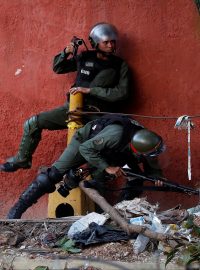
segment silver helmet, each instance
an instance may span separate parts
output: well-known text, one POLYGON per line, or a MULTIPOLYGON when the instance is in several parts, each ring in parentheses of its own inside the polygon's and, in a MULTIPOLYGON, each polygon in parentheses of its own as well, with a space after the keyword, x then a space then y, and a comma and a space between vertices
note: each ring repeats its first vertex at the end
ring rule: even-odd
POLYGON ((104 23, 97 23, 92 29, 89 35, 89 40, 91 44, 92 48, 97 48, 99 42, 106 41, 115 40, 115 42, 118 38, 118 32, 116 28, 112 24, 104 23))

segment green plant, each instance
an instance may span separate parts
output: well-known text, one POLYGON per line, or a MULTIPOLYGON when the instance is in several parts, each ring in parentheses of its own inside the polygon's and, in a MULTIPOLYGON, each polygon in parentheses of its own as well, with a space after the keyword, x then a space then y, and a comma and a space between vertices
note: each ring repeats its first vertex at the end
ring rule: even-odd
POLYGON ((165 268, 169 262, 174 258, 177 253, 179 253, 179 257, 177 263, 181 265, 190 265, 191 263, 198 262, 199 264, 200 260, 200 243, 192 244, 193 243, 186 245, 180 244, 175 247, 169 254, 168 252, 167 259, 165 264, 165 268))
MULTIPOLYGON (((178 257, 177 263, 181 265, 189 265, 194 262, 200 262, 200 243, 198 242, 194 243, 188 242, 187 244, 183 243, 179 243, 172 251, 167 254, 167 259, 165 265, 166 266, 175 256, 176 254, 180 255, 178 257)), ((193 219, 194 221, 194 217, 192 216, 190 216, 187 220, 187 221, 182 224, 183 228, 189 229, 193 229, 191 231, 191 235, 193 239, 200 236, 200 228, 194 224, 193 219)))
POLYGON ((59 247, 63 250, 71 253, 77 253, 81 252, 81 249, 75 247, 75 242, 71 239, 69 239, 65 236, 56 243, 58 247, 59 247))

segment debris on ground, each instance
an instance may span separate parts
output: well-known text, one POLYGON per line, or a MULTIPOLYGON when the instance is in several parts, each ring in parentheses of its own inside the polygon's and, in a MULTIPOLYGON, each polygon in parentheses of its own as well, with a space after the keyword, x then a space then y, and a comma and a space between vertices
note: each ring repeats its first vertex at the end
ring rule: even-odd
MULTIPOLYGON (((134 200, 121 202, 114 206, 127 221, 128 222, 140 225, 145 225, 152 230, 173 236, 177 236, 177 241, 173 241, 169 240, 168 243, 161 241, 157 244, 157 250, 162 253, 167 255, 166 265, 173 259, 177 256, 177 262, 180 264, 185 265, 193 263, 198 263, 199 267, 196 269, 200 269, 200 208, 200 204, 194 207, 189 209, 181 209, 180 204, 171 209, 165 211, 159 212, 159 204, 152 205, 146 201, 146 198, 135 198, 134 200)), ((134 253, 138 254, 144 251, 149 241, 153 243, 154 242, 147 237, 141 234, 139 234, 135 241, 133 245, 134 253)))
POLYGON ((76 233, 80 233, 84 230, 88 228, 89 225, 93 222, 94 222, 99 225, 103 225, 106 221, 107 219, 105 215, 100 214, 94 212, 87 214, 88 215, 82 217, 72 224, 67 233, 69 238, 72 238, 76 233))
POLYGON ((200 262, 200 207, 198 206, 188 209, 181 209, 179 205, 165 211, 159 211, 159 204, 152 205, 144 198, 135 198, 134 200, 124 201, 113 206, 129 224, 134 224, 146 227, 156 232, 176 236, 177 242, 173 240, 165 241, 158 241, 154 239, 150 239, 142 234, 133 234, 129 236, 118 227, 113 220, 112 222, 106 213, 101 214, 93 213, 93 218, 89 219, 87 216, 71 217, 56 219, 34 220, 0 220, 0 250, 1 254, 25 254, 30 258, 34 258, 38 256, 44 256, 48 257, 55 256, 59 259, 67 256, 67 258, 73 257, 77 258, 90 257, 111 261, 132 262, 142 262, 149 261, 154 256, 166 262, 166 266, 170 262, 182 264, 183 265, 200 262), (81 230, 77 233, 73 233, 70 238, 68 234, 70 228, 75 228, 74 224, 82 224, 81 230), (85 240, 82 238, 85 233, 85 240))
POLYGON ((143 217, 147 220, 149 220, 149 215, 157 211, 159 207, 159 204, 153 205, 148 202, 147 202, 146 198, 134 198, 136 199, 126 201, 126 200, 123 201, 115 205, 114 208, 117 209, 124 218, 130 218, 134 216, 145 216, 143 217))

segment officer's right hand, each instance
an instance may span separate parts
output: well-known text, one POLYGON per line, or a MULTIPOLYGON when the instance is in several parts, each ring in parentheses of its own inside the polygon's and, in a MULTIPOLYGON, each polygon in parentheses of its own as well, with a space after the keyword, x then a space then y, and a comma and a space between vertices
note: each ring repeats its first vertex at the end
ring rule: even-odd
POLYGON ((64 50, 66 54, 69 53, 73 53, 74 47, 74 46, 72 42, 66 46, 65 50, 64 50))
POLYGON ((155 186, 161 187, 165 184, 160 180, 157 180, 155 183, 155 186))
POLYGON ((87 94, 91 93, 90 92, 90 88, 80 87, 72 87, 69 91, 70 94, 74 95, 78 93, 87 94))

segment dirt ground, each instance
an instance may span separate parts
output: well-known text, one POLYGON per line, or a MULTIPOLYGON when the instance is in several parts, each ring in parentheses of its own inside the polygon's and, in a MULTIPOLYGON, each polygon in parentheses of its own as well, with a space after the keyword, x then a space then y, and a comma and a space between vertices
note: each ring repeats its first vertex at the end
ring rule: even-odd
POLYGON ((89 258, 108 261, 133 262, 139 262, 143 263, 152 261, 163 264, 166 260, 166 255, 155 253, 153 250, 153 244, 150 244, 148 250, 136 255, 133 251, 132 240, 91 245, 87 247, 84 247, 80 253, 74 254, 69 253, 57 247, 53 247, 56 240, 64 236, 73 222, 78 218, 73 217, 73 218, 67 220, 63 219, 59 220, 27 221, 20 220, 15 222, 9 221, 0 221, 0 253, 10 255, 8 254, 22 255, 32 259, 42 256, 46 258, 55 258, 59 259, 68 258, 89 258), (57 235, 55 239, 51 236, 57 235), (43 241, 48 238, 49 241, 43 241))

